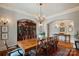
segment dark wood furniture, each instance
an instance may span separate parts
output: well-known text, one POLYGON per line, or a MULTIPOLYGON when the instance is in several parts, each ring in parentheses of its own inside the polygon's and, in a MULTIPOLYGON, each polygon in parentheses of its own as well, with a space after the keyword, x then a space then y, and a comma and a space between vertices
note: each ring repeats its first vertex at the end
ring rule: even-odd
POLYGON ((22 19, 18 21, 17 24, 17 37, 18 41, 21 40, 29 39, 36 38, 36 25, 33 21, 25 19, 22 19))
POLYGON ((79 41, 75 41, 75 45, 77 50, 79 50, 79 41))
POLYGON ((45 39, 41 40, 38 41, 37 50, 37 56, 44 56, 48 55, 47 49, 48 50, 47 40, 45 39))
POLYGON ((58 40, 53 40, 53 38, 51 37, 46 39, 40 40, 39 39, 40 44, 38 45, 37 46, 37 55, 39 55, 40 57, 40 55, 44 56, 48 56, 52 54, 50 53, 55 51, 56 49, 57 51, 57 48, 58 40))

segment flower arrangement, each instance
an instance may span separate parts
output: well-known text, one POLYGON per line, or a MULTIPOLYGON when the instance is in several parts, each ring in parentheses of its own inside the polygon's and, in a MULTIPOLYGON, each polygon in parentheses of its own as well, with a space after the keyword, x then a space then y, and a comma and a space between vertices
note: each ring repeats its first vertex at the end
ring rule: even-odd
POLYGON ((40 35, 45 35, 45 32, 41 32, 40 35))
POLYGON ((44 39, 45 37, 45 32, 41 32, 40 31, 39 36, 40 39, 44 39))

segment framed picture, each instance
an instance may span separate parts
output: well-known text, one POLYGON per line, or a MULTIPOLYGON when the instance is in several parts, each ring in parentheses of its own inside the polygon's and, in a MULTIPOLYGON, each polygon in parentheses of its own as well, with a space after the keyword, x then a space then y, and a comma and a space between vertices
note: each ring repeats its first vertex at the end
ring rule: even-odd
POLYGON ((65 28, 63 27, 64 28, 60 28, 60 32, 65 32, 65 28))
POLYGON ((2 26, 2 32, 8 32, 8 27, 6 26, 2 26))
POLYGON ((2 39, 8 39, 8 34, 6 33, 2 33, 2 39))

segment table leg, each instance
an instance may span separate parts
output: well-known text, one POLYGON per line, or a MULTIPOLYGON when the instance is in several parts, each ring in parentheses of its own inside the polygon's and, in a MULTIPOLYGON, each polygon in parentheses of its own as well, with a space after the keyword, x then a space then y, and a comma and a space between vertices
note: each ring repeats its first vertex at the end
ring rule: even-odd
POLYGON ((67 37, 66 35, 65 38, 65 44, 67 40, 66 41, 67 37))
POLYGON ((70 44, 70 40, 71 38, 69 34, 69 36, 69 42, 70 44))

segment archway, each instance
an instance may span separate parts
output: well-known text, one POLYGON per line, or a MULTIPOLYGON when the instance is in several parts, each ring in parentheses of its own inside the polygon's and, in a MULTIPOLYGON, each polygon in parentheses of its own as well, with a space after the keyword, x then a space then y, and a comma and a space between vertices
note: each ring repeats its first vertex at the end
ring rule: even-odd
MULTIPOLYGON (((54 21, 49 24, 49 31, 48 32, 49 36, 54 36, 55 34, 59 35, 59 36, 58 36, 60 40, 65 41, 65 38, 66 37, 62 36, 61 35, 66 34, 65 35, 70 35, 71 36, 70 40, 71 38, 70 42, 73 42, 74 36, 73 37, 74 33, 74 21, 72 20, 65 20, 61 19, 63 20, 58 20, 54 21), (58 34, 62 34, 60 35, 58 34)), ((67 36, 67 40, 66 41, 69 42, 69 37, 67 36)))
POLYGON ((22 20, 18 20, 17 23, 17 39, 18 41, 21 40, 29 39, 36 38, 36 23, 31 20, 27 19, 20 19, 22 20))

